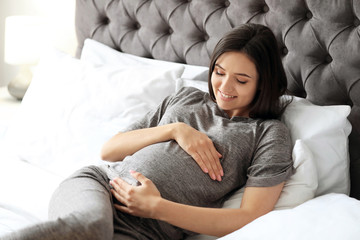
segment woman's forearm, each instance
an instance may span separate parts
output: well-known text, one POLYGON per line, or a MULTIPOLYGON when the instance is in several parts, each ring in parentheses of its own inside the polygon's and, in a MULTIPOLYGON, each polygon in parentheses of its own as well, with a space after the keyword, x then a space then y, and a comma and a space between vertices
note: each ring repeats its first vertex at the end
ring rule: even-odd
POLYGON ((110 161, 114 162, 123 160, 126 156, 131 155, 137 151, 145 147, 158 142, 161 142, 173 139, 173 132, 176 127, 177 123, 173 123, 175 124, 171 124, 150 128, 140 129, 122 133, 119 133, 111 138, 108 142, 105 143, 103 147, 101 152, 101 156, 103 160, 110 161))
POLYGON ((191 231, 204 234, 216 236, 223 236, 232 232, 244 226, 259 217, 271 211, 278 200, 285 182, 271 187, 246 187, 242 199, 240 208, 236 209, 222 209, 197 207, 173 202, 162 198, 160 193, 152 181, 139 172, 131 171, 131 175, 142 184, 139 186, 134 186, 129 184, 120 178, 116 178, 109 183, 113 186, 112 192, 116 199, 120 201, 122 205, 114 204, 115 208, 123 212, 136 216, 161 220, 181 228, 191 231))
POLYGON ((177 203, 162 199, 158 206, 160 207, 155 212, 155 218, 169 223, 184 229, 198 233, 220 237, 239 229, 259 216, 250 211, 239 208, 240 209, 230 209, 208 208, 196 207, 177 203))
MULTIPOLYGON (((121 204, 114 204, 114 208, 131 215, 147 218, 151 218, 167 222, 173 225, 191 231, 216 236, 222 236, 232 232, 242 227, 253 220, 257 217, 272 209, 272 208, 265 210, 263 205, 258 205, 259 201, 250 199, 250 205, 235 209, 223 209, 196 207, 178 203, 164 199, 152 181, 138 172, 131 171, 130 174, 141 183, 138 187, 129 184, 120 178, 113 179, 110 183, 113 186, 112 193, 121 204)), ((269 205, 266 202, 264 205, 269 205)))
POLYGON ((131 155, 143 148, 149 145, 170 140, 175 140, 183 150, 185 150, 198 164, 205 173, 208 173, 213 180, 221 181, 221 178, 224 174, 219 159, 221 155, 216 149, 211 139, 205 134, 182 122, 177 122, 175 123, 149 128, 140 129, 117 134, 110 139, 103 147, 101 152, 101 156, 103 160, 115 162, 123 160, 127 156, 131 155))
POLYGON ((239 229, 257 218, 273 210, 282 190, 284 183, 283 183, 270 187, 249 187, 245 189, 240 208, 236 209, 226 209, 206 208, 190 206, 177 203, 162 199, 157 202, 154 213, 155 214, 154 218, 165 221, 176 226, 195 232, 220 237, 239 229))

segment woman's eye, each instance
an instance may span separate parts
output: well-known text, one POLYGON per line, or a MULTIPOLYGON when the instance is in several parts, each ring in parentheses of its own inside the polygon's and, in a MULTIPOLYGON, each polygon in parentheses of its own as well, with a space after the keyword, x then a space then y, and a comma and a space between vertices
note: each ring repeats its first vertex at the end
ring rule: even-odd
POLYGON ((246 84, 247 82, 246 81, 242 81, 238 79, 236 80, 241 84, 246 84))
POLYGON ((216 74, 220 76, 226 75, 217 71, 215 71, 216 74))

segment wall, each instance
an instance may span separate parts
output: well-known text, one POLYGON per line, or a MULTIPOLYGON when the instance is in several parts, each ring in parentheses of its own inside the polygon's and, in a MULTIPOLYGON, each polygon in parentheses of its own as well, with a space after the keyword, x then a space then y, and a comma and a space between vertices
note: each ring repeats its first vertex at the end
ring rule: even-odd
POLYGON ((52 45, 57 48, 72 55, 74 55, 76 43, 74 24, 75 0, 0 0, 0 86, 6 86, 10 80, 14 77, 19 67, 9 65, 4 62, 4 45, 5 23, 5 17, 13 15, 22 15, 43 16, 47 18, 53 27, 50 33, 52 40, 52 45))

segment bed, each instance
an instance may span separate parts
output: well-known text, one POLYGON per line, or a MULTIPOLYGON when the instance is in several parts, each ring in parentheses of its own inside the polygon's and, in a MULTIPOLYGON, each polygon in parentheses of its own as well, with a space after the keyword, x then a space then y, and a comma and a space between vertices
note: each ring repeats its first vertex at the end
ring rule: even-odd
MULTIPOLYGON (((296 96, 283 115, 282 119, 290 130, 294 146, 293 155, 296 172, 286 183, 275 209, 242 228, 220 239, 360 239, 360 27, 360 0, 294 0, 288 1, 270 0, 76 0, 76 25, 78 48, 75 58, 54 49, 49 49, 41 58, 30 86, 12 123, 0 132, 0 236, 25 226, 47 219, 47 204, 52 193, 58 184, 71 173, 82 166, 102 163, 99 153, 103 143, 116 132, 124 128, 161 102, 163 98, 185 86, 192 86, 207 92, 207 67, 212 50, 220 37, 232 28, 247 22, 263 24, 271 28, 277 38, 289 84, 289 90, 296 96)), ((224 208, 235 208, 240 206, 242 189, 238 189, 225 203, 224 208)), ((187 239, 216 239, 210 236, 197 235, 187 239)))

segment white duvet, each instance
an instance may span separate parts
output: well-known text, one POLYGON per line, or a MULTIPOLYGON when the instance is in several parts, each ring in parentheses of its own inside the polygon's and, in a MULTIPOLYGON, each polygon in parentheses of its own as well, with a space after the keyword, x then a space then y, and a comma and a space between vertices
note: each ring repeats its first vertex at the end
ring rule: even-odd
MULTIPOLYGON (((53 52, 44 57, 21 105, 19 113, 5 132, 1 129, 0 144, 0 236, 25 226, 47 219, 47 206, 52 193, 59 183, 72 172, 85 165, 101 163, 99 153, 102 143, 122 128, 140 117, 139 113, 145 114, 147 110, 154 107, 166 96, 185 86, 194 86, 206 91, 206 83, 189 78, 206 75, 206 69, 170 63, 157 62, 155 65, 147 59, 144 63, 136 64, 137 58, 127 56, 92 41, 86 41, 81 61, 57 52, 53 52)), ((347 119, 349 112, 349 106, 332 106, 322 107, 313 105, 304 99, 295 99, 285 112, 283 120, 290 129, 294 145, 293 155, 296 174, 287 181, 275 210, 221 239, 360 239, 360 202, 347 196, 349 189, 349 162, 347 148, 347 140, 351 127, 347 119)), ((242 191, 238 192, 226 202, 224 207, 235 208, 240 206, 242 191)), ((199 235, 190 239, 215 239, 212 237, 199 235)))

